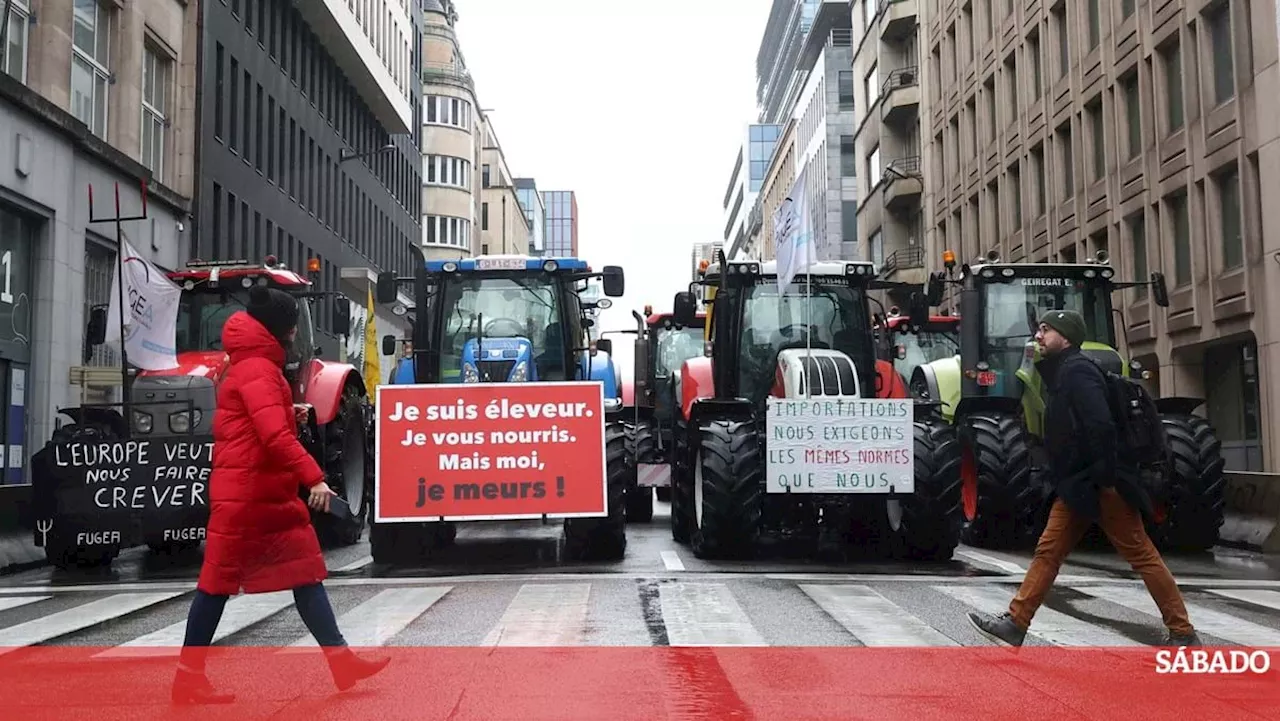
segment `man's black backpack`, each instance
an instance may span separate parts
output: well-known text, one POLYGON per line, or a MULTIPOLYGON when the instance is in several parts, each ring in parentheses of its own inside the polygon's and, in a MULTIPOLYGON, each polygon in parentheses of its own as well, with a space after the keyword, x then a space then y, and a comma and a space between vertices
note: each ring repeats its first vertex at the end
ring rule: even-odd
POLYGON ((1169 454, 1168 438, 1154 400, 1143 386, 1135 380, 1103 368, 1094 361, 1103 375, 1112 416, 1117 428, 1118 458, 1123 462, 1145 468, 1149 468, 1167 462, 1169 454))

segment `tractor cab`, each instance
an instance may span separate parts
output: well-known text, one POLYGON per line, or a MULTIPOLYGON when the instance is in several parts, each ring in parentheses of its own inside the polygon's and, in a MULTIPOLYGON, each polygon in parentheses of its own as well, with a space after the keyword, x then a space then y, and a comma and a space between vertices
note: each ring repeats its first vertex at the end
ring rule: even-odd
POLYGON ((882 335, 887 356, 904 384, 910 379, 915 369, 932 361, 959 355, 959 317, 947 315, 933 315, 922 325, 903 315, 894 307, 878 324, 882 335))
MULTIPOLYGON (((402 361, 395 380, 417 383, 500 383, 602 380, 606 399, 618 399, 618 381, 607 358, 608 341, 590 344, 588 330, 593 322, 587 312, 612 306, 608 297, 592 302, 581 297, 594 274, 584 261, 570 258, 539 258, 520 256, 483 256, 472 259, 426 262, 419 270, 414 284, 418 309, 411 356, 402 361)), ((622 295, 622 269, 608 266, 603 273, 605 296, 622 295)), ((388 273, 379 278, 379 302, 395 303, 395 278, 388 273)), ((394 337, 383 338, 383 353, 391 356, 395 350, 394 337)))

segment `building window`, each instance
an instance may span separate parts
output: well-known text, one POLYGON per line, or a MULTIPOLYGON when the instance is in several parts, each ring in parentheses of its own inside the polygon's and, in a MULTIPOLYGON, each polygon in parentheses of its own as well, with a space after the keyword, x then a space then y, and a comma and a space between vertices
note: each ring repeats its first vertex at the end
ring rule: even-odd
POLYGON ((883 237, 880 229, 876 229, 868 239, 868 246, 870 254, 870 258, 877 268, 883 265, 884 260, 883 237))
POLYGON ((856 150, 853 136, 841 136, 840 143, 841 176, 851 178, 856 176, 856 150))
POLYGON ((1133 15, 1136 3, 1135 0, 1121 0, 1120 7, 1121 5, 1121 14, 1122 18, 1127 18, 1133 15))
POLYGON ((75 0, 73 12, 73 49, 70 82, 72 114, 87 126, 91 132, 100 137, 105 137, 107 124, 107 87, 110 74, 109 65, 110 40, 109 13, 99 5, 98 0, 75 0))
POLYGON ((1037 145, 1031 152, 1033 174, 1036 187, 1034 213, 1037 218, 1045 214, 1047 207, 1046 168, 1045 158, 1043 145, 1037 145))
POLYGON ((1021 177, 1019 165, 1016 163, 1009 169, 1009 177, 1006 189, 1012 202, 1012 217, 1013 227, 1015 231, 1021 227, 1023 222, 1022 217, 1021 177))
POLYGON ((423 165, 424 183, 430 185, 443 185, 469 190, 471 181, 470 168, 470 161, 462 158, 434 155, 425 155, 423 165))
POLYGON ((1135 73, 1121 80, 1122 91, 1124 98, 1127 127, 1127 159, 1133 159, 1140 153, 1143 143, 1141 117, 1141 110, 1138 77, 1135 73))
POLYGON ((482 230, 489 230, 489 204, 485 201, 482 205, 481 221, 482 219, 482 230))
POLYGON ((1059 48, 1058 65, 1058 74, 1059 80, 1067 75, 1070 65, 1070 50, 1068 38, 1068 27, 1066 13, 1066 5, 1065 0, 1062 4, 1051 10, 1059 48))
POLYGON ((3 71, 21 82, 26 83, 28 26, 29 16, 28 0, 11 0, 8 22, 3 71))
POLYGON ((471 127, 471 105, 469 101, 455 97, 426 95, 423 99, 425 110, 425 122, 429 124, 451 126, 470 131, 471 127))
POLYGON ((1233 166, 1215 179, 1218 193, 1222 245, 1223 265, 1224 271, 1241 267, 1244 263, 1244 244, 1242 232, 1239 179, 1238 167, 1233 166))
MULTIPOLYGON (((1148 268, 1144 213, 1140 211, 1128 219, 1128 223, 1130 234, 1131 251, 1133 256, 1133 271, 1135 280, 1141 280, 1147 277, 1148 268)), ((1145 298, 1147 294, 1147 287, 1144 283, 1134 287, 1134 295, 1135 299, 1145 298)))
POLYGON ((874 62, 864 79, 864 107, 868 109, 876 103, 879 97, 878 65, 874 62))
POLYGON ((1234 97, 1234 74, 1232 28, 1230 17, 1230 5, 1223 1, 1205 15, 1211 42, 1214 102, 1219 106, 1234 97))
POLYGON ((882 177, 881 162, 879 145, 877 145, 868 156, 867 162, 869 187, 873 188, 881 181, 882 177))
POLYGON ((855 102, 854 91, 854 76, 852 71, 840 71, 838 75, 838 93, 839 97, 838 101, 840 110, 853 110, 855 102))
POLYGON ((1093 180, 1099 180, 1105 175, 1106 169, 1105 134, 1103 118, 1103 109, 1101 99, 1097 103, 1088 107, 1087 112, 1089 116, 1091 127, 1091 144, 1093 152, 1092 162, 1093 166, 1093 180))
POLYGON ((1100 0, 1088 0, 1088 35, 1089 47, 1091 50, 1097 47, 1100 41, 1101 22, 1100 15, 1100 0))
POLYGON ((1172 134, 1183 127, 1184 117, 1182 66, 1179 43, 1176 41, 1161 51, 1164 69, 1166 98, 1166 120, 1168 134, 1172 134))
POLYGON ((1042 96, 1043 88, 1042 64, 1040 38, 1038 32, 1028 38, 1027 52, 1031 60, 1032 66, 1032 99, 1038 99, 1042 96))
POLYGON ((169 60, 161 56, 154 48, 147 46, 144 50, 141 120, 141 161, 156 178, 163 180, 163 166, 167 120, 168 95, 171 67, 169 60))
POLYGON ((484 164, 482 167, 482 187, 487 188, 491 187, 491 170, 489 164, 484 164))
POLYGON ((469 250, 470 246, 470 221, 464 218, 428 215, 423 217, 424 244, 449 246, 469 250))
POLYGON ((1169 210, 1171 227, 1174 243, 1174 278, 1176 287, 1191 284, 1191 252, 1190 227, 1188 213, 1188 195, 1183 192, 1169 198, 1167 205, 1169 210))
POLYGON ((1071 129, 1069 124, 1063 126, 1058 132, 1058 141, 1061 152, 1060 156, 1063 170, 1062 176, 1063 184, 1061 197, 1063 201, 1070 199, 1074 192, 1075 183, 1074 170, 1074 161, 1071 129))
POLYGON ((987 103, 987 126, 988 130, 987 137, 988 141, 995 141, 997 134, 997 101, 994 76, 984 83, 984 91, 987 103))

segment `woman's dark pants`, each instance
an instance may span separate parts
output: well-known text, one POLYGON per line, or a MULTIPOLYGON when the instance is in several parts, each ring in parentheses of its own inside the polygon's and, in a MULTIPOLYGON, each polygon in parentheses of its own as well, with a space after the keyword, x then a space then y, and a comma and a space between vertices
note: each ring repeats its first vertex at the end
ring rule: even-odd
MULTIPOLYGON (((181 653, 180 665, 189 671, 204 673, 206 650, 211 644, 229 596, 208 594, 197 589, 188 616, 184 646, 181 653)), ((293 588, 293 594, 298 612, 320 647, 346 647, 346 642, 340 631, 325 589, 321 583, 293 588)))

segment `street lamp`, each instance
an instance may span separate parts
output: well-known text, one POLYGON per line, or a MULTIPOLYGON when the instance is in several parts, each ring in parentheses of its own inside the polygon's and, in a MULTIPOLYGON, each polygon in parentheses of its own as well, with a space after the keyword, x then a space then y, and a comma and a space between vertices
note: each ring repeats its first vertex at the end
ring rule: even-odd
POLYGON ((353 159, 370 156, 383 152, 394 150, 396 149, 396 145, 388 143, 380 148, 362 153, 356 153, 349 151, 345 148, 340 151, 340 162, 345 162, 353 159))

